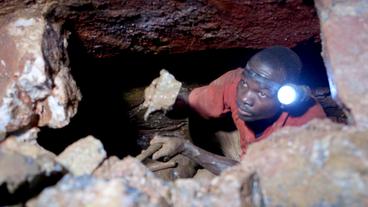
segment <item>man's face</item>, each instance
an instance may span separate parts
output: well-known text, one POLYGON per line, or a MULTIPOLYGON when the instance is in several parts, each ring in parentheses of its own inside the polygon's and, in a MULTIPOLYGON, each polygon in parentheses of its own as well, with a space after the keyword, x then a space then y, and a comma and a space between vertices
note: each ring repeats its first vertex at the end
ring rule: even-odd
POLYGON ((240 118, 245 121, 254 121, 266 119, 273 117, 280 109, 280 105, 278 101, 276 96, 279 85, 280 75, 274 72, 270 68, 264 67, 260 67, 252 69, 246 68, 242 74, 242 78, 238 84, 237 89, 237 99, 238 113, 240 118), (262 74, 260 76, 256 74, 262 74))

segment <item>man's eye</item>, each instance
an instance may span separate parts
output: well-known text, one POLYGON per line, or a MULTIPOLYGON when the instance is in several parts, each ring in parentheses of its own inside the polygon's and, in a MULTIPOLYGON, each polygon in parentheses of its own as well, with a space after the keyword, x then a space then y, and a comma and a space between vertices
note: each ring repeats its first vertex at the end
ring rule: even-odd
POLYGON ((262 98, 266 98, 267 96, 267 94, 263 92, 258 92, 258 95, 262 98))

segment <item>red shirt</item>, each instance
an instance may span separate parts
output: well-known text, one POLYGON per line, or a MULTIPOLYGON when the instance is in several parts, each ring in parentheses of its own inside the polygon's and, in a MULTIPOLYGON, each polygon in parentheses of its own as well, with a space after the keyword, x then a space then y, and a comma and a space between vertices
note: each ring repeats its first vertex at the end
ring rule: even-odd
POLYGON ((248 145, 254 142, 259 141, 264 139, 277 130, 285 126, 299 126, 304 124, 314 118, 325 118, 326 116, 321 106, 317 102, 306 110, 305 113, 298 116, 292 116, 286 112, 282 112, 279 118, 264 131, 261 136, 256 138, 255 134, 246 124, 238 115, 238 108, 236 102, 237 87, 242 75, 242 68, 237 68, 239 69, 232 70, 226 73, 206 86, 200 87, 193 90, 189 95, 189 105, 204 118, 217 118, 230 111, 235 124, 240 134, 240 143, 242 151, 242 154, 245 154, 248 145))

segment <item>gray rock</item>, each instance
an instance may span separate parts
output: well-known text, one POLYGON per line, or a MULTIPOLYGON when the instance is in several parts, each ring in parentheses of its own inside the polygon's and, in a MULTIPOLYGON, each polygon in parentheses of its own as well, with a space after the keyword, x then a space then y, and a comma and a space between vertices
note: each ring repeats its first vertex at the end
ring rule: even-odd
POLYGON ((72 174, 77 176, 82 175, 91 174, 99 165, 106 157, 106 153, 101 142, 97 139, 92 136, 87 136, 87 137, 79 140, 67 147, 61 154, 57 156, 56 160, 68 169, 72 174))
MULTIPOLYGON (((0 164, 1 168, 0 173, 0 186, 4 183, 7 187, 8 192, 13 193, 17 190, 20 185, 27 183, 32 183, 33 187, 37 186, 39 181, 46 180, 42 178, 44 178, 64 173, 62 166, 56 163, 55 159, 55 155, 34 144, 26 143, 20 143, 14 139, 8 139, 0 144, 0 164)), ((2 198, 5 195, 1 195, 2 198)))

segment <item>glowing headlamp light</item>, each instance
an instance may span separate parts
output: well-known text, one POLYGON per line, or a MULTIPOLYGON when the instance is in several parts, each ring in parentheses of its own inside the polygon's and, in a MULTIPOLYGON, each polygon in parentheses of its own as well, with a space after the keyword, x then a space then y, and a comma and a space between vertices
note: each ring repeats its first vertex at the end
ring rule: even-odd
POLYGON ((281 104, 287 105, 291 104, 295 102, 297 98, 297 92, 295 88, 290 85, 283 85, 278 91, 277 95, 278 99, 281 104))
POLYGON ((289 83, 285 84, 280 87, 279 88, 280 84, 276 82, 270 80, 255 72, 251 69, 250 70, 247 64, 245 71, 244 69, 244 75, 245 77, 249 77, 258 81, 259 82, 268 83, 272 83, 273 86, 279 87, 277 92, 277 96, 278 100, 281 104, 285 106, 288 105, 293 105, 307 101, 312 95, 311 91, 310 91, 309 87, 301 85, 297 85, 289 83))
POLYGON ((310 97, 310 91, 308 87, 299 86, 292 84, 286 84, 279 88, 278 92, 277 93, 277 97, 280 103, 284 105, 291 105, 295 103, 299 103, 304 101, 310 97))

